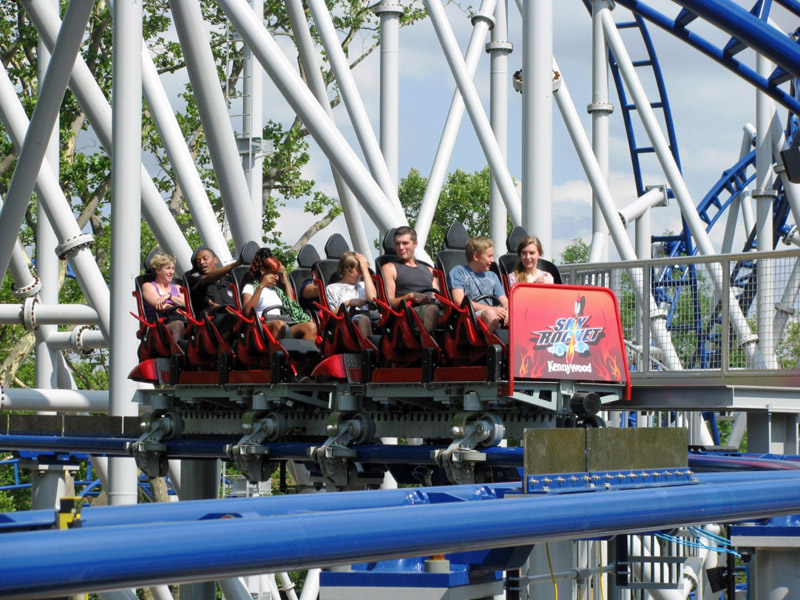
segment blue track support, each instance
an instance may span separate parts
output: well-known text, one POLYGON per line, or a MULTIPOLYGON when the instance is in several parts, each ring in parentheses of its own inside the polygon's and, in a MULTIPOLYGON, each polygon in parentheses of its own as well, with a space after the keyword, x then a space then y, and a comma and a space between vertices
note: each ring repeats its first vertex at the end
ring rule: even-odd
MULTIPOLYGON (((615 24, 620 32, 634 29, 639 33, 645 53, 643 57, 633 62, 637 68, 645 68, 651 70, 658 92, 658 98, 650 104, 653 109, 662 112, 671 152, 680 171, 681 164, 676 134, 666 87, 655 47, 645 22, 641 17, 634 15, 634 21, 615 24)), ((628 99, 625 87, 613 52, 609 50, 608 61, 619 99, 630 151, 637 196, 641 196, 647 191, 642 175, 640 155, 655 152, 647 139, 645 147, 638 144, 632 116, 636 109, 635 105, 628 99)), ((591 14, 592 8, 590 0, 583 0, 587 9, 591 14)), ((667 190, 668 196, 672 195, 671 190, 667 190)))
MULTIPOLYGON (((292 513, 332 512, 394 507, 423 504, 434 504, 498 499, 509 493, 519 490, 520 482, 499 484, 481 485, 440 486, 414 489, 381 490, 276 496, 183 501, 179 503, 159 503, 118 506, 87 507, 83 510, 81 516, 82 527, 89 528, 125 525, 138 525, 156 522, 196 521, 221 518, 224 514, 234 517, 269 517, 286 515, 292 513)), ((54 510, 37 510, 24 512, 0 513, 0 532, 48 528, 55 526, 56 520, 54 510)))
MULTIPOLYGON (((687 28, 683 23, 682 17, 671 18, 654 9, 642 0, 615 0, 621 5, 675 36, 716 61, 744 79, 795 113, 800 113, 800 102, 790 94, 776 86, 767 78, 762 77, 752 68, 727 54, 724 49, 717 46, 687 28)), ((781 53, 788 53, 791 58, 788 62, 795 66, 800 60, 800 46, 794 45, 789 38, 773 30, 768 32, 770 41, 774 37, 781 38, 780 45, 781 53)), ((734 6, 731 2, 723 2, 714 1, 715 8, 723 5, 722 12, 734 6)), ((746 13, 748 19, 759 20, 736 5, 736 10, 746 13)), ((763 23, 754 30, 760 32, 771 28, 763 23)), ((707 0, 698 0, 690 4, 704 5, 707 0)), ((755 48, 760 48, 766 44, 762 39, 755 48)), ((780 61, 776 61, 780 65, 784 66, 780 61)), ((791 72, 791 68, 786 69, 791 72)))
MULTIPOLYGON (((13 450, 32 450, 69 453, 79 452, 115 456, 129 456, 128 445, 136 438, 105 438, 81 436, 41 436, 21 435, 0 435, 0 449, 13 450)), ((357 452, 356 461, 364 463, 435 465, 435 461, 431 456, 432 452, 446 447, 429 445, 419 446, 365 444, 349 446, 357 452)), ((228 440, 167 440, 163 442, 166 448, 166 456, 170 458, 225 459, 229 458, 227 447, 237 441, 232 438, 228 440)), ((308 442, 275 442, 263 444, 269 448, 269 457, 275 460, 290 460, 309 461, 308 452, 315 444, 308 442)), ((486 466, 515 467, 522 465, 522 448, 489 447, 481 450, 486 454, 486 466)))
POLYGON ((465 502, 306 514, 294 513, 285 516, 230 518, 192 522, 151 524, 0 534, 0 556, 14 556, 13 560, 0 561, 0 598, 42 598, 88 591, 177 582, 203 581, 241 575, 350 564, 360 562, 474 550, 654 530, 695 523, 738 521, 800 512, 800 477, 720 485, 711 484, 519 498, 486 502, 465 502))
POLYGON ((689 465, 696 472, 745 471, 778 471, 782 470, 795 471, 800 470, 800 464, 787 460, 782 460, 777 457, 758 455, 731 455, 696 453, 689 453, 689 465))
POLYGON ((766 19, 753 14, 729 0, 672 0, 677 4, 687 9, 715 25, 754 50, 770 59, 774 63, 781 66, 795 77, 800 79, 800 47, 785 35, 782 34, 766 23, 766 19))

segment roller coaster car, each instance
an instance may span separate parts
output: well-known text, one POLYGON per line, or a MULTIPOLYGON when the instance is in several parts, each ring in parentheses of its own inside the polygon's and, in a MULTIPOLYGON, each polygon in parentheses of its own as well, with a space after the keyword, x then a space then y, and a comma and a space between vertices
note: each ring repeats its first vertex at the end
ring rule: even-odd
MULTIPOLYGON (((477 318, 471 299, 465 296, 460 306, 455 305, 452 301, 441 296, 436 297, 448 308, 445 314, 444 339, 443 344, 445 363, 448 367, 468 367, 481 366, 485 370, 476 372, 467 379, 495 380, 505 371, 504 366, 508 356, 508 339, 501 330, 491 332, 483 321, 477 318), (490 351, 493 367, 487 369, 487 355, 490 351)), ((437 371, 435 380, 440 380, 445 374, 437 371)), ((479 298, 474 301, 480 301, 485 298, 479 298)), ((457 370, 453 375, 459 374, 457 370)), ((464 375, 463 370, 460 375, 464 375)))
POLYGON ((231 344, 221 334, 215 322, 222 318, 226 311, 225 307, 218 307, 214 312, 197 317, 193 310, 189 311, 188 319, 189 323, 185 335, 187 341, 186 358, 179 379, 179 383, 226 383, 227 365, 235 354, 231 344))

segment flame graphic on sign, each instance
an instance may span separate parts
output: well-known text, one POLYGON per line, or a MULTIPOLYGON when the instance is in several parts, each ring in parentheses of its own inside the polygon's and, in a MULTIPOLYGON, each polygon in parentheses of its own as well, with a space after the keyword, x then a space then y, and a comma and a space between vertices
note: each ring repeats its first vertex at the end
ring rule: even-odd
POLYGON ((577 316, 573 319, 572 328, 572 334, 571 334, 567 350, 567 362, 572 363, 573 358, 574 354, 575 342, 577 334, 578 327, 577 326, 578 321, 577 316))
POLYGON ((613 378, 618 381, 622 380, 622 376, 621 371, 618 365, 615 357, 608 356, 606 362, 606 363, 610 370, 613 378))

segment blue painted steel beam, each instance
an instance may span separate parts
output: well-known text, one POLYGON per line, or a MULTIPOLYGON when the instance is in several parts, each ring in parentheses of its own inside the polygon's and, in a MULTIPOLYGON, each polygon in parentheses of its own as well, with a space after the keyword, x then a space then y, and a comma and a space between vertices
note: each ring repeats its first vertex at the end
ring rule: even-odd
POLYGON ((789 459, 781 460, 778 456, 740 455, 718 455, 699 453, 690 453, 689 458, 689 465, 693 470, 702 472, 739 471, 763 471, 790 470, 795 471, 800 470, 800 464, 789 459))
MULTIPOLYGON (((93 437, 89 436, 43 436, 18 434, 19 435, 0 435, 0 450, 32 450, 95 454, 117 456, 129 456, 127 445, 138 438, 93 437)), ((168 456, 172 458, 225 458, 224 448, 226 444, 235 443, 235 440, 169 440, 164 442, 168 448, 168 456)))
POLYGON ((707 484, 677 487, 530 497, 506 500, 411 506, 326 513, 293 514, 268 518, 238 518, 138 526, 125 526, 0 534, 0 556, 14 558, 0 562, 0 598, 43 598, 95 590, 224 578, 233 576, 338 565, 411 556, 419 556, 654 530, 682 525, 752 519, 800 512, 800 476, 785 479, 720 485, 707 484))
MULTIPOLYGON (((688 44, 733 72, 774 99, 785 107, 796 113, 800 113, 800 102, 790 94, 777 87, 770 85, 768 79, 759 75, 754 69, 731 57, 725 55, 722 49, 717 47, 699 35, 683 27, 677 26, 674 19, 670 18, 649 6, 642 0, 616 0, 617 3, 646 19, 688 44)), ((794 51, 800 53, 800 48, 794 51)), ((784 37, 784 42, 789 39, 784 37)))
MULTIPOLYGON (((129 456, 127 445, 136 438, 103 438, 83 436, 41 436, 21 435, 0 435, 0 450, 33 450, 75 453, 79 452, 117 456, 129 456)), ((398 445, 365 444, 349 446, 358 452, 355 460, 364 463, 405 464, 436 464, 430 453, 446 447, 437 445, 406 446, 398 445)), ((220 459, 230 458, 225 448, 239 440, 232 438, 227 440, 165 440, 166 454, 169 458, 220 459)), ((319 445, 306 442, 275 442, 263 444, 270 449, 269 458, 276 460, 309 460, 308 449, 319 445)), ((483 464, 490 466, 522 466, 523 457, 522 448, 491 447, 482 450, 488 456, 483 464)))
POLYGON ((797 0, 775 0, 776 3, 786 8, 792 12, 797 16, 800 17, 800 2, 797 0))
MULTIPOLYGON (((328 493, 227 499, 182 501, 178 503, 148 503, 132 505, 87 507, 83 509, 81 516, 82 527, 86 528, 214 519, 222 515, 271 517, 296 513, 329 512, 414 505, 499 499, 520 489, 521 482, 438 486, 422 488, 328 493)), ((55 511, 50 509, 0 513, 0 534, 11 531, 27 531, 55 528, 57 520, 55 511)), ((732 470, 716 473, 696 473, 695 478, 706 484, 736 484, 748 481, 781 481, 798 477, 793 471, 746 471, 732 470)))
MULTIPOLYGON (((297 512, 324 512, 393 507, 408 505, 495 499, 507 492, 520 489, 520 482, 484 485, 439 486, 424 488, 308 494, 261 497, 184 501, 176 503, 152 503, 131 505, 87 507, 81 512, 81 526, 86 528, 162 522, 193 521, 219 518, 223 515, 239 518, 246 516, 270 517, 297 512)), ((56 523, 56 513, 51 508, 31 511, 0 513, 0 533, 15 530, 28 530, 52 528, 56 523)))
POLYGON ((800 47, 788 37, 769 25, 764 21, 729 0, 671 0, 675 3, 693 12, 726 32, 735 38, 745 43, 755 51, 769 58, 772 62, 782 66, 796 77, 800 78, 800 47))

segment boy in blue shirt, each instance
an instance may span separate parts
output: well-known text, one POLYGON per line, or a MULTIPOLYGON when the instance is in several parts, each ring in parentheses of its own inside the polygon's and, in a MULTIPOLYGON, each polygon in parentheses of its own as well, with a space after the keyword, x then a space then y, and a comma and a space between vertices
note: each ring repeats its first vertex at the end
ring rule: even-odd
POLYGON ((449 280, 452 298, 455 303, 460 305, 466 295, 471 299, 487 295, 494 296, 497 300, 487 298, 477 302, 471 301, 477 317, 486 324, 490 331, 497 329, 501 324, 507 326, 508 322, 508 299, 502 284, 498 276, 489 269, 494 262, 493 242, 487 238, 479 236, 468 239, 465 248, 467 264, 458 266, 452 269, 449 275, 449 280))

